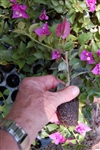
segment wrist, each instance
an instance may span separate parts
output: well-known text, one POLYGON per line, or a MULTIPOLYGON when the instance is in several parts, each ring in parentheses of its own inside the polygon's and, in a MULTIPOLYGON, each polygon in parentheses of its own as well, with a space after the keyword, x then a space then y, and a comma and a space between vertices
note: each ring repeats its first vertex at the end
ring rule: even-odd
POLYGON ((0 137, 1 137, 0 141, 1 145, 0 143, 0 149, 5 150, 10 149, 11 150, 15 150, 13 149, 18 150, 19 150, 18 144, 17 143, 14 139, 10 134, 3 130, 0 130, 0 137), (8 139, 9 139, 9 140, 8 141, 8 139), (9 145, 9 143, 10 143, 10 144, 9 145))
POLYGON ((37 135, 39 130, 36 124, 35 125, 35 120, 33 124, 33 120, 31 120, 31 118, 27 115, 25 113, 23 114, 22 112, 18 112, 14 111, 15 112, 10 112, 5 118, 5 119, 10 120, 12 120, 16 122, 28 135, 30 140, 29 145, 30 146, 35 139, 37 135))

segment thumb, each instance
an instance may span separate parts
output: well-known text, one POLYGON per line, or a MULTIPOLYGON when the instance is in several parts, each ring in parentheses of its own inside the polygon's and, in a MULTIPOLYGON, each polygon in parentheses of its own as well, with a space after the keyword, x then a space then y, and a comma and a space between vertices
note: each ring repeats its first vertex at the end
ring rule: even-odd
POLYGON ((71 86, 67 87, 57 92, 53 93, 57 100, 57 102, 56 100, 57 106, 58 106, 63 103, 68 102, 75 98, 77 95, 78 97, 78 95, 80 91, 78 87, 76 86, 71 86))

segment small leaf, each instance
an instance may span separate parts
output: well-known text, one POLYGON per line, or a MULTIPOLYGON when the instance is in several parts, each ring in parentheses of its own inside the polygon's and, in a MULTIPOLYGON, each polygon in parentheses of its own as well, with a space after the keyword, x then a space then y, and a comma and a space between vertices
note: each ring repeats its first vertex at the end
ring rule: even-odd
POLYGON ((43 58, 43 53, 41 52, 37 52, 33 54, 35 57, 39 59, 39 58, 43 58))
POLYGON ((25 64, 25 60, 21 59, 22 60, 18 60, 17 63, 20 69, 22 69, 25 64))
POLYGON ((97 10, 96 15, 98 19, 99 24, 100 22, 100 11, 98 11, 97 10))
POLYGON ((9 95, 10 91, 7 89, 5 90, 4 90, 3 94, 5 95, 9 95))
POLYGON ((37 28, 39 24, 37 22, 36 24, 32 24, 29 28, 29 32, 30 34, 37 28))
POLYGON ((48 125, 47 126, 47 127, 49 131, 49 132, 53 131, 58 128, 58 125, 54 124, 50 124, 48 125))
POLYGON ((60 63, 58 67, 58 71, 68 71, 67 68, 67 66, 65 62, 64 61, 60 63))
POLYGON ((68 42, 64 45, 64 49, 67 50, 69 50, 73 48, 74 47, 74 43, 71 41, 69 42, 68 42))
POLYGON ((56 62, 55 62, 51 65, 50 70, 53 70, 58 69, 58 65, 60 65, 56 62))
POLYGON ((78 68, 73 71, 75 72, 71 77, 72 79, 83 74, 91 72, 87 69, 85 68, 78 68))
POLYGON ((23 28, 24 30, 25 24, 25 23, 21 21, 18 23, 18 28, 22 30, 23 28))
POLYGON ((29 41, 26 48, 30 48, 34 46, 34 42, 33 41, 29 41))
POLYGON ((0 40, 10 45, 14 46, 15 45, 13 39, 12 39, 8 36, 7 35, 3 35, 1 39, 0 40))
POLYGON ((46 37, 46 35, 45 35, 38 37, 39 42, 42 42, 46 37))
POLYGON ((54 6, 58 6, 59 4, 58 0, 51 0, 51 1, 54 6))
POLYGON ((78 39, 80 44, 82 45, 88 42, 91 38, 91 33, 84 33, 80 34, 78 39))
POLYGON ((12 53, 13 55, 12 51, 5 50, 1 50, 3 51, 0 51, 0 59, 2 59, 8 61, 12 61, 13 60, 12 57, 12 53))
POLYGON ((53 8, 59 13, 62 13, 64 8, 62 7, 64 6, 59 5, 53 8))

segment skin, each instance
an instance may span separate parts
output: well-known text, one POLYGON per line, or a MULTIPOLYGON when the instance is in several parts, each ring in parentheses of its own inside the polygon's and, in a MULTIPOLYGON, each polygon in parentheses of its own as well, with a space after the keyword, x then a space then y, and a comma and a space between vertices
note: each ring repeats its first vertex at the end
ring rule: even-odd
MULTIPOLYGON (((10 119, 18 123, 25 131, 29 136, 30 140, 28 144, 26 149, 29 149, 30 145, 35 139, 38 133, 42 128, 42 127, 46 125, 53 116, 56 110, 59 105, 65 102, 67 102, 73 99, 79 94, 79 90, 78 87, 74 86, 71 86, 67 87, 60 91, 56 92, 50 92, 50 89, 58 87, 57 86, 58 82, 62 82, 51 75, 47 75, 49 76, 35 77, 29 77, 24 79, 21 84, 20 84, 18 93, 15 101, 10 112, 5 118, 6 119, 10 119)), ((0 130, 0 149, 5 150, 19 150, 19 148, 13 137, 8 133, 2 130, 0 130)))

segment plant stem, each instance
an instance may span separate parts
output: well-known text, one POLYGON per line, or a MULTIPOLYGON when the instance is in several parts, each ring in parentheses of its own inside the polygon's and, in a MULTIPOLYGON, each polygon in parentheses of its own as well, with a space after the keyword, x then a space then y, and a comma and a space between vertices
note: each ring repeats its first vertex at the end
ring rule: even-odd
POLYGON ((52 10, 50 11, 49 11, 45 14, 48 14, 55 11, 56 10, 52 10))
POLYGON ((35 42, 49 49, 53 50, 55 48, 53 48, 42 43, 41 43, 35 39, 30 35, 25 32, 24 34, 26 35, 35 42))
POLYGON ((66 51, 65 56, 65 61, 67 68, 67 77, 68 83, 67 81, 66 86, 69 86, 70 84, 70 74, 69 69, 68 56, 68 51, 66 51))

